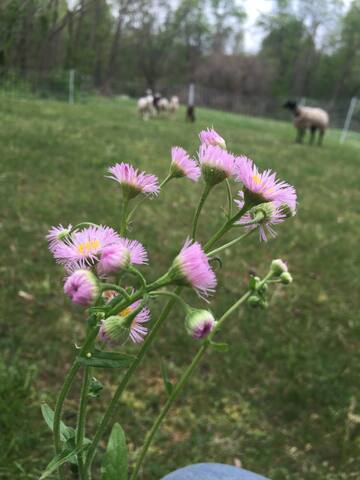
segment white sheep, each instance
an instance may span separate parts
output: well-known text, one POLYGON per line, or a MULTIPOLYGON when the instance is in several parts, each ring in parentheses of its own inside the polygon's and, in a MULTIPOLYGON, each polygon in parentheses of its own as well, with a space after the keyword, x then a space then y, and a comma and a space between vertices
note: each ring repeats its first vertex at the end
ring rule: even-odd
POLYGON ((293 112, 294 118, 293 123, 297 131, 297 136, 295 142, 302 143, 306 130, 309 129, 311 133, 309 143, 313 144, 316 132, 316 130, 319 130, 318 141, 318 145, 321 145, 325 131, 329 124, 329 116, 327 112, 319 108, 300 106, 295 101, 288 101, 282 106, 293 112))
POLYGON ((179 98, 176 96, 172 96, 169 103, 169 109, 170 113, 176 113, 179 107, 179 98))
POLYGON ((149 93, 148 95, 139 99, 137 105, 139 115, 145 120, 146 120, 155 113, 153 102, 154 102, 153 96, 149 93))
POLYGON ((165 112, 169 111, 169 102, 167 98, 163 97, 161 97, 158 102, 158 108, 159 112, 165 112))

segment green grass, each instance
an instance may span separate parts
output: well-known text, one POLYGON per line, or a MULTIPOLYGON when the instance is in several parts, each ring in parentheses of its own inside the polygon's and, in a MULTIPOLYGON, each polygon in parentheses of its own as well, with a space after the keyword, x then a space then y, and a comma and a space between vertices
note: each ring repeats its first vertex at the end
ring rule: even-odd
MULTIPOLYGON (((51 435, 42 421, 39 406, 42 400, 53 404, 64 374, 73 358, 73 345, 83 337, 84 315, 64 298, 62 291, 62 272, 49 255, 44 238, 49 225, 90 221, 118 226, 120 214, 120 196, 116 184, 104 179, 106 167, 116 161, 128 161, 164 178, 169 165, 169 148, 176 143, 194 152, 197 147, 197 132, 211 124, 225 136, 230 150, 249 155, 261 168, 271 167, 298 189, 299 209, 297 217, 278 227, 278 238, 262 245, 253 237, 223 255, 223 267, 218 273, 220 287, 211 306, 219 314, 245 290, 249 272, 265 273, 272 258, 281 257, 287 260, 295 280, 292 286, 274 290, 268 311, 244 309, 233 317, 221 338, 231 344, 230 354, 209 354, 165 423, 147 459, 142 480, 156 480, 173 469, 193 462, 214 461, 233 463, 237 457, 244 467, 269 476, 273 480, 359 479, 360 427, 348 413, 359 414, 359 298, 359 180, 360 140, 356 137, 342 146, 338 142, 338 132, 329 132, 323 148, 293 145, 294 132, 290 124, 200 109, 196 125, 185 123, 182 110, 175 119, 141 122, 135 114, 134 102, 91 99, 87 104, 70 106, 61 103, 31 99, 13 100, 1 99, 0 157, 1 161, 1 297, 0 430, 0 479, 36 479, 52 455, 51 435)), ((167 363, 171 378, 176 381, 197 347, 185 334, 180 309, 175 309, 120 405, 116 416, 127 432, 132 460, 165 395, 160 374, 160 357, 167 363)), ((142 205, 132 234, 149 248, 154 277, 165 270, 189 231, 192 213, 202 188, 184 180, 171 183, 160 198, 142 205)), ((225 204, 225 191, 220 185, 212 194, 200 222, 200 238, 206 239, 221 221, 221 206, 225 204)), ((117 376, 99 370, 97 376, 106 384, 102 399, 91 402, 91 432, 116 384, 117 376)), ((66 406, 65 416, 69 424, 74 423, 78 385, 66 406)), ((189 301, 199 303, 190 292, 189 301)))

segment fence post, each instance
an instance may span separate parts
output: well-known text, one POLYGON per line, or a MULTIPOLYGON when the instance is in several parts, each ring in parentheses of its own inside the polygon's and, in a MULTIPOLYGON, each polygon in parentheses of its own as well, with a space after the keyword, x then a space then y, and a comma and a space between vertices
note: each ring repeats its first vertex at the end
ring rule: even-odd
POLYGON ((343 129, 340 138, 340 143, 344 143, 345 140, 349 129, 351 124, 352 117, 357 103, 357 97, 352 97, 351 100, 350 104, 346 117, 343 129))
POLYGON ((74 104, 74 99, 75 81, 75 71, 74 69, 70 69, 69 72, 69 100, 68 98, 69 104, 74 104))
POLYGON ((192 83, 189 85, 188 100, 188 106, 190 106, 194 107, 195 95, 195 87, 194 83, 192 83))

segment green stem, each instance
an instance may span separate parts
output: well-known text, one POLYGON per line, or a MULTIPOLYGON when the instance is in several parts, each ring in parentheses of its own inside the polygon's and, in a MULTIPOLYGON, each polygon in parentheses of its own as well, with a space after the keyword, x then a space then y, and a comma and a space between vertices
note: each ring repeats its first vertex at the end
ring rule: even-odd
MULTIPOLYGON (((144 342, 136 358, 127 370, 118 387, 96 431, 91 444, 87 452, 85 466, 86 471, 89 471, 97 448, 98 444, 114 413, 118 402, 122 394, 130 380, 133 374, 137 369, 153 341, 157 333, 163 324, 175 303, 175 299, 173 297, 163 309, 158 319, 149 333, 146 337, 144 342)), ((177 295, 181 292, 182 287, 178 287, 175 291, 177 295)))
POLYGON ((145 442, 140 453, 139 458, 136 463, 135 468, 129 480, 136 480, 139 470, 156 433, 169 410, 181 391, 211 344, 210 342, 213 337, 225 320, 251 295, 251 290, 244 295, 231 307, 223 315, 216 324, 215 328, 208 337, 208 340, 204 342, 193 359, 191 363, 185 371, 179 381, 174 388, 165 404, 160 412, 151 429, 146 437, 145 442))
POLYGON ((90 222, 82 222, 72 227, 72 228, 70 232, 71 233, 78 229, 85 227, 89 227, 93 226, 94 227, 98 227, 98 225, 94 223, 90 222))
POLYGON ((248 236, 255 231, 257 230, 255 229, 253 229, 248 231, 239 237, 238 237, 227 243, 215 249, 208 253, 207 254, 209 257, 214 255, 230 247, 248 236))
POLYGON ((127 270, 130 274, 131 273, 139 278, 140 281, 143 288, 146 289, 147 285, 146 279, 145 278, 140 271, 135 268, 134 266, 130 265, 127 270))
POLYGON ((128 219, 127 212, 129 201, 127 198, 124 198, 123 203, 122 215, 121 219, 120 234, 122 237, 126 236, 127 225, 128 219))
POLYGON ((169 397, 153 425, 147 436, 134 470, 129 480, 136 480, 138 473, 143 461, 156 433, 160 426, 164 418, 173 404, 182 388, 190 377, 199 362, 205 353, 208 347, 208 344, 203 344, 200 348, 189 366, 184 373, 181 378, 172 391, 169 397))
MULTIPOLYGON (((61 449, 60 427, 62 410, 65 399, 71 387, 77 372, 81 365, 77 361, 77 357, 73 363, 65 378, 64 382, 57 399, 54 412, 53 433, 55 450, 56 454, 60 453, 61 449)), ((86 352, 89 348, 96 337, 98 332, 98 328, 93 328, 88 334, 85 340, 85 342, 78 355, 80 355, 86 352)), ((61 471, 59 471, 59 477, 63 478, 61 471)))
POLYGON ((101 291, 113 290, 119 293, 127 300, 131 300, 131 296, 127 293, 125 289, 117 285, 108 283, 102 283, 101 286, 101 291))
POLYGON ((201 211, 210 192, 212 188, 213 187, 206 183, 201 197, 193 218, 192 231, 192 238, 195 240, 198 222, 201 211))
POLYGON ((252 208, 252 205, 244 205, 236 214, 223 224, 223 225, 209 240, 205 245, 204 248, 205 252, 208 252, 213 245, 231 228, 233 224, 243 216, 246 212, 252 208))
POLYGON ((225 183, 227 192, 228 206, 228 211, 227 215, 229 219, 231 218, 232 214, 233 202, 231 189, 229 180, 227 179, 226 178, 225 183))
MULTIPOLYGON (((140 205, 144 203, 148 198, 148 196, 147 195, 143 195, 143 196, 139 202, 135 205, 128 215, 127 220, 129 222, 136 211, 140 205)), ((168 175, 163 181, 162 181, 160 185, 159 184, 160 189, 164 187, 173 177, 174 179, 173 175, 169 174, 168 175)))
POLYGON ((175 299, 181 304, 185 311, 187 313, 189 309, 189 306, 180 296, 173 292, 165 291, 156 291, 152 293, 151 292, 151 297, 162 296, 166 296, 171 297, 175 299))
MULTIPOLYGON (((86 412, 88 400, 88 395, 89 387, 91 376, 92 367, 85 367, 84 372, 83 381, 81 390, 78 416, 76 434, 76 447, 82 447, 84 440, 85 434, 86 412)), ((84 456, 82 451, 78 455, 78 462, 80 478, 82 480, 86 480, 87 478, 86 472, 84 469, 84 456)))

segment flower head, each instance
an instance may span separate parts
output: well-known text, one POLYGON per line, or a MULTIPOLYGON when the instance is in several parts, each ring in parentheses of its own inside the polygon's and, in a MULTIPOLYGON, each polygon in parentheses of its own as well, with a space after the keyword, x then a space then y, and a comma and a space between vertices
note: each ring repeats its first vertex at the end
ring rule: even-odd
POLYGON ((150 310, 146 307, 142 308, 134 317, 134 313, 139 307, 142 301, 137 301, 115 315, 103 320, 99 332, 99 339, 105 343, 114 344, 122 342, 129 336, 134 343, 141 343, 148 332, 148 328, 142 325, 150 320, 150 310))
POLYGON ((234 174, 234 156, 225 150, 217 146, 202 144, 199 150, 199 160, 203 176, 206 183, 213 186, 221 182, 234 174))
POLYGON ((288 272, 288 268, 287 263, 280 259, 274 259, 271 263, 271 271, 273 272, 274 276, 279 276, 283 273, 288 272))
POLYGON ((211 312, 201 309, 191 309, 187 315, 185 320, 185 324, 187 332, 195 339, 200 340, 208 336, 208 335, 214 328, 216 323, 214 317, 211 312))
POLYGON ((130 256, 130 263, 139 265, 142 264, 147 264, 148 262, 148 256, 147 252, 142 244, 136 240, 132 240, 125 238, 121 238, 120 243, 129 250, 130 256))
POLYGON ((170 278, 177 283, 190 286, 196 290, 201 295, 208 295, 214 291, 217 283, 215 275, 209 264, 209 261, 200 244, 189 239, 187 239, 179 254, 175 259, 169 272, 170 278))
POLYGON ((91 305, 95 300, 99 294, 99 286, 95 276, 91 271, 87 270, 80 269, 71 274, 66 280, 64 284, 64 290, 65 294, 69 296, 73 303, 85 306, 91 305))
POLYGON ((116 272, 127 267, 129 264, 142 264, 147 263, 148 259, 147 252, 141 243, 135 240, 131 240, 124 238, 120 238, 119 240, 103 248, 100 253, 100 259, 97 265, 97 273, 101 276, 116 272))
POLYGON ((226 144, 224 139, 212 128, 208 128, 207 130, 202 130, 199 134, 200 141, 202 144, 209 145, 218 146, 224 149, 226 149, 226 144))
POLYGON ((174 146, 171 150, 172 161, 171 164, 170 171, 173 177, 186 177, 193 181, 197 181, 201 174, 200 170, 198 166, 194 160, 192 160, 188 154, 183 148, 174 146))
POLYGON ((140 171, 129 164, 121 162, 123 163, 118 163, 108 169, 108 171, 112 174, 108 177, 116 181, 121 185, 124 196, 129 199, 133 198, 140 193, 153 195, 157 195, 160 190, 157 177, 151 174, 148 174, 140 171))
POLYGON ((296 210, 296 191, 294 187, 283 181, 276 180, 276 173, 275 173, 268 169, 261 173, 259 171, 252 160, 244 156, 235 158, 235 173, 236 179, 244 184, 245 201, 250 202, 254 205, 266 202, 276 202, 276 205, 285 204, 289 206, 292 210, 296 210))
POLYGON ((113 273, 128 266, 130 262, 130 253, 128 249, 123 245, 119 242, 117 242, 106 246, 102 249, 100 259, 97 265, 97 271, 100 276, 103 276, 108 274, 113 273))
POLYGON ((60 242, 65 239, 69 236, 72 229, 72 225, 70 224, 69 223, 68 227, 64 227, 60 224, 61 225, 51 227, 51 228, 46 236, 47 241, 48 239, 49 245, 49 249, 52 251, 56 246, 60 242))
MULTIPOLYGON (((281 223, 287 218, 277 206, 272 202, 268 202, 266 203, 257 205, 244 214, 236 224, 243 225, 245 229, 249 231, 258 228, 259 230, 260 240, 267 241, 267 232, 272 237, 276 237, 276 233, 272 226, 281 223), (258 222, 255 220, 259 218, 258 222), (249 222, 255 222, 250 224, 249 222)), ((235 201, 240 208, 243 206, 243 200, 241 199, 235 201)))
POLYGON ((93 226, 74 232, 63 241, 56 244, 52 250, 54 257, 58 263, 63 264, 68 271, 72 271, 77 268, 85 268, 93 265, 99 259, 100 255, 104 248, 119 241, 120 237, 112 227, 101 226, 93 226))

